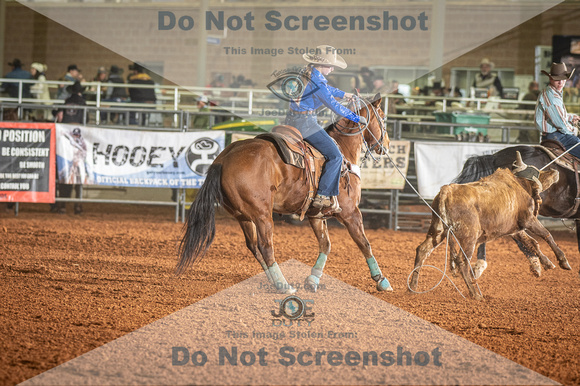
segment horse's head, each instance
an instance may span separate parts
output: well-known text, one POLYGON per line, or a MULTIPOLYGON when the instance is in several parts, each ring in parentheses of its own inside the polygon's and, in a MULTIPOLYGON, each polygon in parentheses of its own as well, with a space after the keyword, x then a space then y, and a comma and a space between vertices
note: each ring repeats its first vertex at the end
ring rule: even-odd
POLYGON ((357 113, 366 118, 368 122, 367 129, 363 132, 363 137, 370 151, 374 151, 378 154, 382 155, 388 152, 390 141, 386 128, 385 115, 381 107, 382 99, 378 92, 370 101, 363 101, 363 104, 357 113))
POLYGON ((379 93, 375 97, 370 100, 363 99, 356 97, 351 100, 348 107, 354 112, 367 120, 367 124, 363 125, 354 122, 346 118, 342 118, 327 128, 327 132, 338 142, 345 156, 349 154, 350 158, 346 157, 352 162, 358 162, 358 153, 361 149, 363 142, 365 143, 367 148, 370 152, 374 151, 378 154, 386 154, 390 143, 389 137, 386 128, 385 115, 381 107, 382 100, 379 93))

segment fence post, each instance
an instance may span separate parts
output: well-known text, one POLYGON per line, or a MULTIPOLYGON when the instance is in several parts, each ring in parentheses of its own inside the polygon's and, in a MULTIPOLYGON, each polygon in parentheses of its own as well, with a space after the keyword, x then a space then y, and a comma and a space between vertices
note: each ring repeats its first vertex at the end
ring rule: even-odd
POLYGON ((100 123, 100 117, 101 97, 101 82, 98 82, 97 84, 96 97, 96 112, 95 121, 96 125, 99 125, 100 123))
MULTIPOLYGON (((176 86, 174 90, 174 110, 177 111, 179 107, 179 101, 180 103, 179 97, 179 90, 177 86, 176 86)), ((182 119, 181 122, 178 122, 179 118, 177 114, 174 114, 174 127, 180 127, 180 123, 182 123, 182 119)))

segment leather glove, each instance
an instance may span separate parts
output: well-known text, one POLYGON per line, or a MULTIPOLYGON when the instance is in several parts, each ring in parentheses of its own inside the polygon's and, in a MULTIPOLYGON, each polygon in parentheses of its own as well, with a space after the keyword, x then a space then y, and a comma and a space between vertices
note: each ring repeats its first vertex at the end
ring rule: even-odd
POLYGON ((367 125, 368 123, 367 119, 363 116, 359 116, 359 124, 363 125, 367 125))

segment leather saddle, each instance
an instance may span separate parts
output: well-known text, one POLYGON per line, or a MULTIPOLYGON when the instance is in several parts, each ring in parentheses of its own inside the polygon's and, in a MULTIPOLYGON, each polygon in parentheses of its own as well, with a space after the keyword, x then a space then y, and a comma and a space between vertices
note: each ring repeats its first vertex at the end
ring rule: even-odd
POLYGON ((568 152, 559 158, 558 157, 567 151, 565 148, 560 142, 555 140, 546 139, 541 142, 540 146, 535 146, 542 150, 558 165, 566 169, 573 171, 575 175, 577 191, 575 200, 573 205, 568 212, 564 213, 562 217, 566 218, 577 212, 580 205, 580 160, 568 152))
MULTIPOLYGON (((553 160, 557 158, 567 150, 564 147, 560 142, 555 140, 546 139, 541 142, 540 146, 534 146, 541 149, 553 160)), ((577 174, 580 170, 580 161, 570 153, 566 153, 566 154, 555 161, 555 163, 562 167, 575 172, 577 174)))
MULTIPOLYGON (((299 210, 301 221, 305 215, 320 217, 327 217, 325 210, 321 211, 315 208, 309 208, 316 194, 320 177, 322 173, 322 169, 326 159, 319 151, 305 141, 298 129, 287 125, 280 125, 274 127, 270 133, 261 134, 256 137, 270 142, 274 144, 281 158, 285 163, 304 170, 306 180, 308 183, 308 194, 299 210)), ((352 166, 343 160, 342 175, 345 175, 345 170, 356 174, 356 165, 352 166)))

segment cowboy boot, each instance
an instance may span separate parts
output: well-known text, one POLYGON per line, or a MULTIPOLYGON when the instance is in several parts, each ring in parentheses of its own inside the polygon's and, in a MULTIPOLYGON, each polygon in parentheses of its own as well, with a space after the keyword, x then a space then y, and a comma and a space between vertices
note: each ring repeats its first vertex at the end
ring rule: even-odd
POLYGON ((317 194, 312 203, 312 206, 323 211, 326 209, 330 209, 329 214, 336 213, 340 213, 342 210, 339 205, 336 196, 330 196, 332 197, 317 194))

